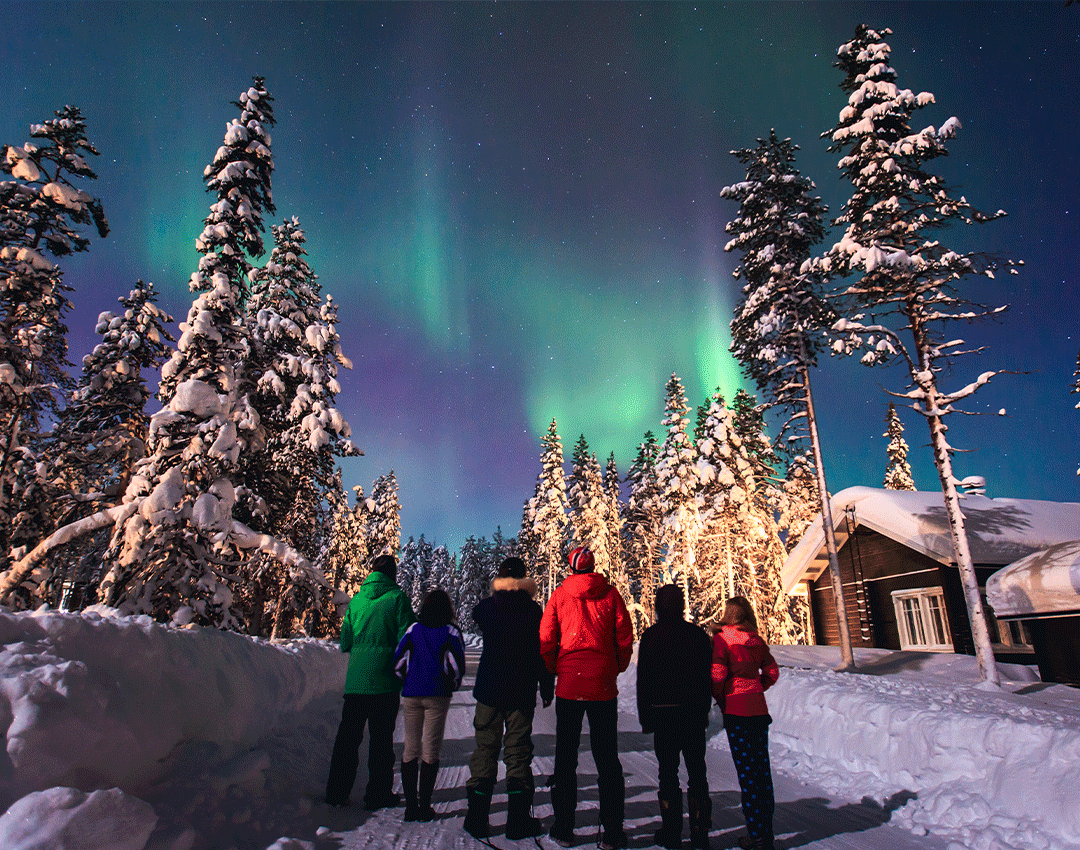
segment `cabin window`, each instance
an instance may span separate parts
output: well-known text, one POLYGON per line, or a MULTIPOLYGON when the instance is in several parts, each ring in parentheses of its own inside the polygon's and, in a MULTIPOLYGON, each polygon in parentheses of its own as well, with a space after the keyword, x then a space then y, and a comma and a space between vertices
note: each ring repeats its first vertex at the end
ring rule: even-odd
POLYGON ((899 630, 902 649, 941 651, 952 651, 953 647, 949 633, 943 593, 940 588, 922 588, 910 590, 896 591, 892 594, 899 630))

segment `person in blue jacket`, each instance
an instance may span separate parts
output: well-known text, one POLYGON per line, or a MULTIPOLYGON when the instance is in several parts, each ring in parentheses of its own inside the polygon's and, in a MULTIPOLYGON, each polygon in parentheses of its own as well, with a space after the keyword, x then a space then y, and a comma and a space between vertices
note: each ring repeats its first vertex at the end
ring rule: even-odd
POLYGON ((404 748, 401 765, 403 792, 405 799, 404 821, 430 821, 436 817, 431 801, 439 766, 442 741, 452 693, 460 687, 465 668, 464 647, 461 633, 453 623, 454 611, 449 595, 443 589, 432 589, 422 602, 417 621, 406 630, 395 651, 395 673, 402 683, 402 709, 404 724, 404 748))
POLYGON ((554 695, 554 677, 547 669, 540 654, 539 626, 543 611, 534 599, 537 591, 535 582, 526 576, 526 565, 518 557, 505 558, 492 585, 492 594, 474 607, 473 618, 484 640, 473 692, 477 702, 474 720, 475 749, 470 761, 470 777, 466 784, 468 805, 464 829, 475 838, 486 839, 490 832, 489 811, 501 750, 505 764, 508 799, 506 837, 512 841, 542 834, 541 822, 530 814, 535 786, 531 768, 533 749, 531 734, 538 687, 544 707, 550 706, 554 695))

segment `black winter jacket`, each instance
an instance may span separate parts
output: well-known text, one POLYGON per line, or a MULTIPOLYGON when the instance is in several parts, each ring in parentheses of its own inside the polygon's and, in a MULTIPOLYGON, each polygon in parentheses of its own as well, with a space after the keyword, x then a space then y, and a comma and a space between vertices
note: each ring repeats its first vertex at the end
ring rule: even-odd
POLYGON ((478 702, 499 710, 519 710, 531 713, 535 710, 537 689, 546 703, 554 697, 554 676, 547 671, 540 653, 539 627, 543 611, 533 598, 537 587, 531 579, 496 578, 492 584, 493 593, 474 607, 473 618, 483 637, 483 648, 476 676, 473 694, 478 702))
POLYGON ((637 676, 637 698, 639 719, 643 732, 653 732, 655 725, 653 709, 664 706, 679 707, 690 718, 695 715, 702 724, 707 725, 712 701, 711 687, 712 642, 703 628, 681 619, 661 620, 643 632, 638 649, 637 676))

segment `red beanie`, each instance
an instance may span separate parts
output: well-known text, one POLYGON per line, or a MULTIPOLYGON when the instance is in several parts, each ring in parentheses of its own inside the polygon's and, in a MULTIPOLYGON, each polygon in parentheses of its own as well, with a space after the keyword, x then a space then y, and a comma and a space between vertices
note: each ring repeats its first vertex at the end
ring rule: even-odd
POLYGON ((593 570, 595 563, 594 555, 587 547, 579 546, 572 550, 567 557, 572 571, 576 573, 586 573, 593 570))

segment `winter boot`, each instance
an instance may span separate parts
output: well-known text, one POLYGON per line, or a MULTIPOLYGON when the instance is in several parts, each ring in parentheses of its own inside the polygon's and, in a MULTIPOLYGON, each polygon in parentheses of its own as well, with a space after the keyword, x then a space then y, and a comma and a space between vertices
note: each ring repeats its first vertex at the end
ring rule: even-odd
POLYGON ((431 800, 439 767, 439 761, 430 764, 421 759, 419 767, 418 794, 419 821, 433 821, 437 815, 431 805, 431 800))
POLYGON ((711 818, 712 808, 711 797, 687 797, 687 804, 689 816, 690 840, 692 850, 709 850, 709 834, 711 827, 711 818))
POLYGON ((772 838, 751 839, 748 835, 740 837, 737 841, 737 845, 744 850, 774 850, 777 846, 772 838))
POLYGON ((561 781, 555 780, 551 787, 551 800, 554 817, 554 822, 549 832, 549 836, 558 844, 563 847, 572 847, 577 840, 574 833, 577 797, 576 775, 570 775, 561 781))
POLYGON ((468 810, 462 828, 473 837, 477 839, 487 839, 490 833, 489 816, 492 794, 492 785, 488 783, 481 783, 474 787, 467 789, 468 810))
POLYGON ((525 838, 535 837, 543 834, 543 828, 540 820, 531 815, 531 809, 533 801, 533 788, 509 790, 505 837, 510 840, 519 840, 525 838))
POLYGON ((403 820, 407 822, 419 821, 421 813, 418 802, 418 782, 419 762, 417 758, 407 762, 403 761, 400 766, 405 808, 403 820))
POLYGON ((659 797, 662 826, 655 834, 654 839, 655 844, 668 850, 679 850, 681 845, 683 805, 682 792, 678 791, 669 799, 659 797))

